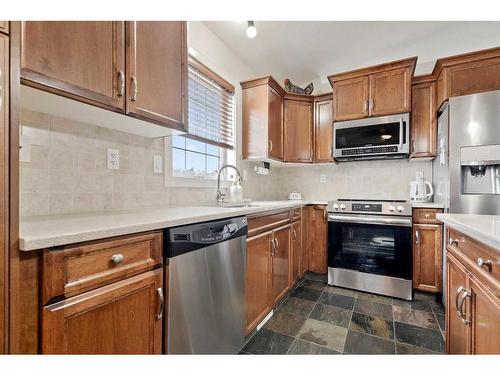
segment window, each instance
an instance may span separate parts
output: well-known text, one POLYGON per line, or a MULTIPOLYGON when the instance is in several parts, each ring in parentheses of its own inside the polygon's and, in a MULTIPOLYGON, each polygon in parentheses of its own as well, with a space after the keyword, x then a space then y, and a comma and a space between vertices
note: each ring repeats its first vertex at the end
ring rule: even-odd
MULTIPOLYGON (((190 57, 189 62, 188 93, 188 129, 189 135, 169 137, 166 141, 166 155, 171 155, 170 171, 167 171, 166 178, 167 185, 180 186, 190 186, 186 179, 198 180, 203 179, 212 180, 216 178, 220 166, 226 163, 234 163, 235 155, 233 150, 234 144, 234 87, 198 61, 190 57)), ((229 179, 224 174, 224 179, 229 179)))

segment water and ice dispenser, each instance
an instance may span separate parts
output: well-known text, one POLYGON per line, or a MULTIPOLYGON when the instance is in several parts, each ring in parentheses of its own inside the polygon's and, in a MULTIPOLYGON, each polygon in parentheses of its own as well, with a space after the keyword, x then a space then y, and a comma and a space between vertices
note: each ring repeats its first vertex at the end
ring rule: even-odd
POLYGON ((495 194, 500 195, 500 145, 482 145, 480 146, 464 146, 460 148, 461 171, 461 194, 495 194))

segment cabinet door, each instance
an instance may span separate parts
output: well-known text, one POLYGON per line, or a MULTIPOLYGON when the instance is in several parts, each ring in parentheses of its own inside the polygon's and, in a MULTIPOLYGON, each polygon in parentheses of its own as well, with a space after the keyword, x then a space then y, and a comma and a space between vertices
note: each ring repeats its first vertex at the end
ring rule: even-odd
POLYGON ((333 88, 333 95, 334 117, 334 121, 340 121, 363 118, 368 116, 369 82, 369 76, 363 76, 335 82, 333 88))
POLYGON ((270 310, 271 265, 271 232, 267 232, 247 239, 246 272, 246 334, 249 334, 262 320, 267 315, 270 310))
POLYGON ((308 235, 308 253, 309 251, 308 267, 309 271, 323 274, 327 272, 327 215, 326 206, 314 206, 309 210, 308 235))
POLYGON ((323 101, 315 102, 315 144, 315 162, 328 162, 332 161, 333 155, 333 131, 332 104, 332 100, 327 100, 323 101))
POLYGON ((436 121, 436 82, 429 82, 412 86, 411 130, 411 147, 410 158, 427 157, 436 157, 436 151, 437 126, 436 121))
POLYGON ((2 151, 0 155, 0 354, 4 354, 6 350, 6 346, 4 340, 6 337, 5 333, 7 320, 5 319, 7 310, 7 288, 6 288, 8 260, 7 254, 8 246, 8 198, 9 182, 8 178, 9 172, 9 94, 9 39, 7 36, 0 34, 0 143, 2 151))
POLYGON ((484 284, 473 277, 470 280, 470 285, 472 292, 471 317, 472 321, 472 354, 500 354, 500 312, 499 285, 492 286, 492 289, 497 289, 496 295, 484 284))
POLYGON ((370 116, 378 116, 406 112, 410 112, 411 82, 411 69, 405 67, 381 72, 370 75, 370 116))
POLYGON ((290 162, 313 162, 313 103, 293 100, 285 100, 284 107, 284 160, 290 162))
POLYGON ((442 276, 442 225, 417 224, 413 224, 413 287, 418 290, 436 293, 441 292, 442 276))
POLYGON ((300 276, 300 259, 302 248, 302 221, 297 221, 292 224, 291 233, 291 261, 290 282, 290 286, 292 286, 299 280, 300 276))
MULTIPOLYGON (((462 288, 468 288, 468 277, 465 269, 453 256, 450 252, 447 252, 446 260, 447 284, 446 297, 447 301, 446 318, 446 352, 449 354, 470 354, 470 326, 465 324, 458 314, 458 302, 460 295, 459 291, 462 288)), ((469 303, 466 299, 463 311, 468 311, 467 306, 469 303)))
POLYGON ((269 156, 272 158, 283 160, 283 98, 278 93, 278 92, 271 87, 269 87, 269 105, 268 126, 269 146, 268 144, 269 156))
POLYGON ((186 22, 180 21, 167 21, 137 22, 127 22, 127 81, 128 85, 127 100, 127 113, 148 120, 180 130, 184 130, 187 125, 187 55, 186 22))
POLYGON ((124 111, 125 84, 124 77, 125 70, 124 51, 124 22, 83 22, 79 21, 59 22, 31 22, 23 22, 22 35, 21 76, 25 84, 109 109, 124 111))
POLYGON ((43 308, 42 315, 42 353, 47 354, 160 354, 162 339, 162 317, 163 309, 162 270, 160 269, 126 279, 104 287, 62 301, 43 308))
POLYGON ((275 305, 285 294, 288 290, 289 286, 290 272, 290 238, 291 226, 289 225, 274 231, 274 238, 275 244, 272 259, 272 284, 271 305, 275 305))

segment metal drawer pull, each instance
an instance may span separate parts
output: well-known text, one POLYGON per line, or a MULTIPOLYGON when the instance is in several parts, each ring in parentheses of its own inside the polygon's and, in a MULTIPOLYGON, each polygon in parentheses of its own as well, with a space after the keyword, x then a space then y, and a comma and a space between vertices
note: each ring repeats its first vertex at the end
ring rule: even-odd
POLYGON ((453 245, 458 246, 459 242, 458 240, 452 239, 450 236, 449 241, 449 245, 453 245))
POLYGON ((465 289, 461 291, 462 292, 460 296, 461 297, 459 303, 459 310, 458 308, 459 315, 465 325, 469 325, 471 322, 470 320, 466 319, 466 316, 463 310, 464 303, 466 298, 470 298, 471 296, 471 292, 465 289))
POLYGON ((137 85, 137 78, 134 76, 132 76, 131 79, 131 96, 130 100, 132 101, 136 101, 137 97, 137 90, 138 92, 137 85))
POLYGON ((483 260, 482 258, 478 258, 476 262, 479 267, 483 267, 486 268, 490 273, 492 270, 492 261, 490 260, 483 260))
POLYGON ((419 232, 417 229, 415 232, 415 243, 418 244, 420 243, 419 232))
POLYGON ((269 152, 271 152, 273 148, 272 140, 269 140, 269 152))
POLYGON ((111 262, 112 262, 116 265, 121 264, 124 260, 124 256, 121 254, 114 254, 111 258, 111 262))
POLYGON ((156 290, 158 297, 160 301, 160 304, 158 313, 156 315, 156 320, 158 320, 162 319, 164 310, 164 300, 162 288, 161 287, 156 290))
POLYGON ((276 254, 279 250, 279 243, 278 238, 275 238, 276 244, 276 254))
POLYGON ((462 286, 460 286, 457 291, 455 297, 455 306, 457 314, 460 316, 459 305, 459 297, 462 291, 463 291, 466 289, 462 286))
POLYGON ((122 97, 124 95, 125 89, 125 77, 124 72, 120 70, 118 73, 118 97, 122 97))
POLYGON ((425 218, 429 218, 430 216, 431 215, 427 213, 426 215, 425 213, 425 218))
POLYGON ((271 256, 275 256, 274 255, 276 251, 276 247, 275 238, 272 238, 271 240, 272 248, 271 252, 271 256))
POLYGON ((294 236, 295 241, 297 238, 297 233, 295 229, 293 229, 292 232, 294 236))

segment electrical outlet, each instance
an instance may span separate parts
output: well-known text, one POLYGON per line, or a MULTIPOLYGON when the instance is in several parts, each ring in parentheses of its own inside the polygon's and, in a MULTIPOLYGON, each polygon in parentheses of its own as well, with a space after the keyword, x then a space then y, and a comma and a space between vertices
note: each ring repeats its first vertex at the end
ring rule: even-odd
POLYGON ((327 181, 327 175, 325 174, 321 174, 320 177, 320 182, 322 183, 326 183, 327 181))
POLYGON ((119 151, 118 149, 114 149, 108 148, 107 151, 107 168, 110 169, 118 170, 120 167, 119 151))
POLYGON ((153 173, 156 174, 162 174, 163 172, 163 160, 161 156, 159 155, 154 155, 153 158, 153 173))

